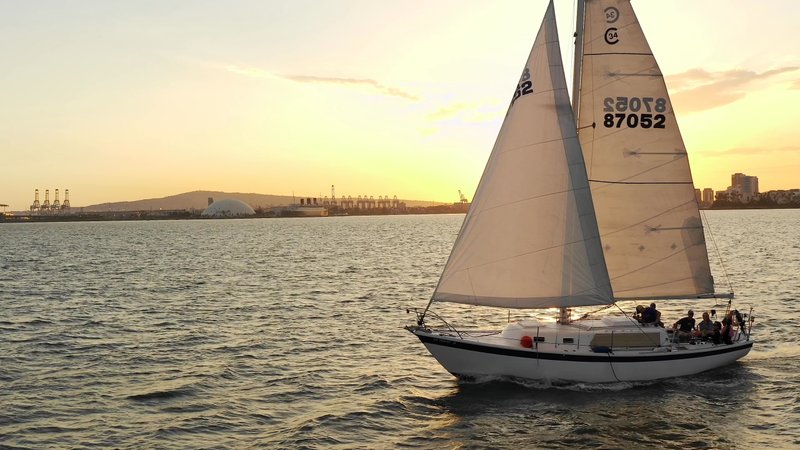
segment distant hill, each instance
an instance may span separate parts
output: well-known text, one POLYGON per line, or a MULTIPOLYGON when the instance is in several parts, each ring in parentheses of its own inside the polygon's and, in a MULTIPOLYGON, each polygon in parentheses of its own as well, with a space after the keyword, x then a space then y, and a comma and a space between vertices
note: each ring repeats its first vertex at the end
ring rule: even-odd
MULTIPOLYGON (((82 207, 83 211, 91 212, 116 211, 178 210, 191 209, 204 210, 208 205, 209 196, 215 200, 230 199, 236 199, 244 202, 255 208, 261 207, 265 208, 288 205, 299 201, 301 197, 295 199, 291 196, 270 195, 251 193, 232 193, 217 191, 194 191, 161 198, 105 203, 82 207)), ((404 200, 408 206, 428 206, 442 203, 408 200, 404 200)))
POLYGON ((244 202, 255 208, 260 206, 266 208, 274 206, 287 205, 293 202, 291 196, 266 195, 253 193, 232 193, 217 191, 194 191, 160 198, 104 203, 82 207, 83 211, 132 211, 155 210, 161 209, 166 210, 205 209, 208 205, 209 196, 215 200, 230 199, 236 199, 244 202))

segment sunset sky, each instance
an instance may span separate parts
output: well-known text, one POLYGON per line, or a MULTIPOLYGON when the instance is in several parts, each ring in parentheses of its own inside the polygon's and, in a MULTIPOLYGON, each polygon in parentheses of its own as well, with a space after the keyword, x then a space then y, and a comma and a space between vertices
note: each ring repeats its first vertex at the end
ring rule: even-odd
MULTIPOLYGON (((27 210, 37 187, 40 192, 69 189, 72 206, 159 197, 195 190, 326 196, 334 183, 338 196, 387 195, 403 199, 457 201, 459 188, 471 199, 546 7, 546 0, 488 2, 480 0, 338 0, 126 1, 86 0, 78 1, 0 1, 0 151, 0 203, 9 204, 8 210, 27 210)), ((793 0, 676 0, 665 2, 634 0, 634 7, 667 81, 688 150, 697 188, 726 189, 734 171, 758 176, 761 190, 800 188, 800 146, 797 142, 800 113, 800 2, 793 0)), ((573 0, 555 0, 566 67, 572 68, 573 0)))

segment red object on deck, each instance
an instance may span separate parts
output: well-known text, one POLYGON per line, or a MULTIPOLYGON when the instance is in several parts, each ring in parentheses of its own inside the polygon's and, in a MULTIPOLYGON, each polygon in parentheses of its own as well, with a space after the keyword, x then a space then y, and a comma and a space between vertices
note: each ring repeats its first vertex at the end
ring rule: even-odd
POLYGON ((528 348, 532 348, 533 346, 533 341, 531 337, 529 336, 522 336, 520 340, 520 345, 521 343, 522 347, 528 348))

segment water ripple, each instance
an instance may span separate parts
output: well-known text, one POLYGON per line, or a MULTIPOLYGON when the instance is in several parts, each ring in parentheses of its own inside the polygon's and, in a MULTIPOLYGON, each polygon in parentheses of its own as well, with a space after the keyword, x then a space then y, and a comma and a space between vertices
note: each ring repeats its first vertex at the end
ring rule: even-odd
MULTIPOLYGON (((800 422, 797 329, 787 318, 794 315, 800 247, 791 241, 800 211, 715 211, 708 214, 739 304, 755 306, 757 346, 741 363, 695 377, 646 383, 580 384, 557 385, 520 380, 488 379, 457 383, 402 326, 414 320, 405 308, 425 306, 464 216, 343 217, 322 219, 0 224, 0 282, 3 288, 0 308, 0 448, 14 448, 384 448, 784 448, 800 446, 800 422)), ((502 324, 508 319, 457 305, 441 305, 441 312, 461 324, 502 324)), ((674 318, 692 304, 695 309, 712 308, 714 304, 678 302, 664 306, 664 314, 674 318)), ((721 266, 714 262, 716 280, 727 278, 721 266)))

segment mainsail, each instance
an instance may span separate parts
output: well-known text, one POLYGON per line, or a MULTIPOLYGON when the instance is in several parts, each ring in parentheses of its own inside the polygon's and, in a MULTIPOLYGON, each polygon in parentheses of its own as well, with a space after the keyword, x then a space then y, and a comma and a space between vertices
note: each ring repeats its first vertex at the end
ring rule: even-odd
POLYGON ((590 0, 585 2, 582 68, 577 115, 580 140, 587 169, 607 266, 616 298, 670 298, 693 297, 714 292, 703 231, 686 151, 662 75, 631 6, 628 0, 590 0))
POLYGON ((516 308, 563 307, 613 303, 613 297, 604 260, 582 154, 576 133, 574 117, 569 100, 559 46, 553 5, 551 0, 470 208, 435 292, 432 300, 516 308))

